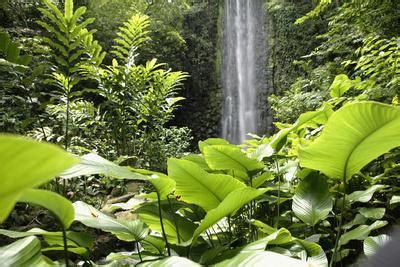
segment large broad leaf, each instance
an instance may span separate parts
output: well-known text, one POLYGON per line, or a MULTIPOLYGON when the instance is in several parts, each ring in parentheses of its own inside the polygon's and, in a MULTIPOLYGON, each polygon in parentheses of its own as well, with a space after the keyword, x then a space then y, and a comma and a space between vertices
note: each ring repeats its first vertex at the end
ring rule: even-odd
POLYGON ((163 199, 167 198, 168 195, 174 191, 176 183, 174 180, 168 177, 164 178, 165 177, 159 177, 161 178, 157 178, 149 179, 149 181, 154 187, 159 195, 161 199, 163 199))
POLYGON ((374 185, 363 191, 355 191, 350 194, 347 196, 346 197, 346 201, 350 202, 351 203, 356 202, 360 202, 364 203, 369 202, 372 198, 375 192, 385 188, 387 186, 383 185, 374 185))
MULTIPOLYGON (((192 237, 193 233, 196 228, 195 224, 187 219, 175 213, 174 209, 168 205, 162 205, 161 210, 161 215, 163 219, 164 228, 168 241, 168 242, 176 244, 182 242, 188 241, 192 237)), ((148 203, 150 204, 145 204, 141 207, 135 210, 134 213, 138 214, 141 220, 147 224, 151 229, 159 233, 162 233, 161 223, 160 225, 159 209, 157 203, 148 203)))
POLYGON ((281 130, 273 137, 269 143, 265 144, 259 146, 254 153, 256 157, 260 160, 264 159, 263 158, 271 156, 275 150, 279 150, 279 148, 289 133, 299 130, 306 127, 314 127, 314 128, 318 125, 325 124, 333 112, 332 107, 328 104, 322 105, 322 107, 315 111, 312 111, 301 114, 295 123, 291 127, 285 128, 281 130))
POLYGON ((44 190, 36 189, 26 189, 21 195, 18 201, 21 202, 25 202, 42 206, 52 212, 60 221, 65 229, 68 229, 72 223, 74 219, 74 208, 71 202, 65 198, 53 192, 44 190))
POLYGON ((307 267, 311 265, 305 261, 304 261, 273 252, 267 251, 249 251, 240 253, 231 259, 227 260, 215 265, 217 267, 239 266, 266 267, 274 267, 278 266, 283 267, 307 267))
POLYGON ((342 96, 350 89, 361 81, 359 77, 358 76, 358 80, 355 81, 350 79, 349 78, 346 74, 341 74, 336 76, 330 88, 329 87, 330 93, 331 98, 340 97, 342 96))
POLYGON ((210 138, 204 141, 199 141, 199 148, 202 154, 203 152, 204 154, 204 148, 211 145, 227 145, 231 144, 226 140, 221 138, 210 138))
POLYGON ((244 188, 245 185, 231 176, 219 174, 210 174, 205 171, 196 164, 190 161, 175 159, 170 159, 168 162, 168 176, 176 181, 176 190, 175 194, 181 197, 184 201, 198 205, 207 211, 216 208, 229 193, 239 188, 244 188))
POLYGON ((349 241, 354 240, 363 240, 368 237, 371 231, 381 228, 387 225, 387 221, 375 221, 373 224, 369 225, 363 225, 359 226, 356 228, 343 234, 340 238, 339 243, 340 246, 347 244, 349 241))
POLYGON ((369 237, 365 239, 363 244, 364 254, 369 257, 374 255, 377 251, 387 243, 391 240, 390 236, 382 234, 382 235, 375 236, 373 237, 369 237))
MULTIPOLYGON (((239 251, 241 253, 245 253, 258 250, 259 251, 264 251, 268 245, 284 245, 297 244, 303 247, 308 257, 307 261, 311 263, 316 264, 316 266, 328 266, 328 261, 325 253, 321 246, 316 243, 292 237, 291 233, 287 229, 283 228, 278 230, 274 230, 268 226, 269 230, 265 228, 266 225, 260 222, 255 223, 264 227, 260 228, 268 231, 268 236, 260 239, 247 245, 239 251)), ((298 247, 294 250, 298 251, 298 247)))
POLYGON ((204 219, 200 225, 195 231, 193 237, 193 244, 200 235, 209 228, 225 217, 233 213, 248 203, 252 200, 258 197, 267 191, 267 189, 256 189, 248 187, 236 189, 227 196, 216 208, 209 211, 204 219))
POLYGON ((41 246, 40 241, 37 237, 31 236, 18 240, 11 244, 0 248, 0 261, 2 266, 38 266, 40 262, 42 257, 41 252, 41 246))
POLYGON ((0 135, 0 173, 2 173, 0 191, 0 202, 2 207, 0 210, 0 223, 6 218, 18 199, 22 191, 31 187, 37 186, 49 181, 66 169, 79 162, 79 160, 73 156, 54 145, 38 142, 20 137, 8 135, 0 135))
POLYGON ((64 172, 61 176, 62 178, 67 179, 81 176, 85 176, 98 174, 102 174, 109 177, 117 179, 145 180, 150 179, 146 176, 132 171, 127 167, 118 166, 114 163, 107 160, 95 154, 87 154, 81 157, 81 162, 70 169, 64 172))
POLYGON ((340 109, 331 116, 324 129, 320 137, 318 138, 306 148, 300 150, 299 157, 301 166, 320 171, 332 178, 343 179, 348 179, 358 172, 367 164, 379 156, 400 145, 400 136, 398 130, 400 127, 400 108, 394 106, 373 102, 362 102, 349 104, 340 109))
POLYGON ((313 226, 322 220, 326 218, 333 207, 333 203, 332 198, 329 192, 329 187, 325 177, 317 174, 312 174, 304 178, 298 186, 294 195, 293 200, 292 209, 297 217, 306 223, 313 226))
POLYGON ((80 222, 85 225, 92 228, 100 229, 106 232, 110 232, 117 236, 120 239, 126 241, 140 241, 145 238, 148 233, 148 228, 144 226, 143 222, 137 221, 125 221, 116 219, 101 212, 97 210, 92 206, 80 201, 73 203, 75 210, 75 220, 80 222))
POLYGON ((136 266, 147 267, 176 267, 180 266, 191 267, 198 267, 202 266, 186 258, 175 256, 171 256, 173 257, 168 257, 160 260, 152 261, 147 262, 136 265, 136 266))
POLYGON ((386 209, 384 208, 365 208, 365 207, 359 209, 359 213, 366 218, 373 219, 377 220, 383 218, 385 214, 386 209))
MULTIPOLYGON (((44 236, 45 241, 52 240, 58 240, 62 245, 63 241, 63 232, 51 232, 38 228, 34 228, 23 232, 0 229, 0 235, 4 235, 13 238, 21 238, 31 236, 44 236)), ((67 238, 68 246, 76 247, 81 246, 79 247, 84 247, 90 249, 94 246, 94 240, 92 236, 88 233, 84 232, 77 232, 67 231, 66 234, 67 238)))
POLYGON ((250 171, 259 170, 265 168, 264 164, 256 159, 252 159, 247 156, 239 147, 232 145, 212 145, 204 147, 203 152, 204 157, 209 167, 213 170, 231 170, 246 173, 250 171))

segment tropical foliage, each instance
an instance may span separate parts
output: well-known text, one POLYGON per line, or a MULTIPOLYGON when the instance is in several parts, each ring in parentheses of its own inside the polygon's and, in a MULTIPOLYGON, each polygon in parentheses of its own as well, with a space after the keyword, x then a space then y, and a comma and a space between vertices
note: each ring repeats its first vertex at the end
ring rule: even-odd
POLYGON ((0 24, 8 28, 0 30, 0 130, 0 204, 0 260, 4 266, 134 266, 348 266, 371 258, 392 239, 390 229, 399 219, 400 108, 398 104, 398 85, 399 33, 394 22, 398 17, 397 1, 319 1, 310 12, 311 3, 296 4, 291 1, 266 1, 266 8, 272 17, 266 22, 273 31, 269 59, 272 63, 272 85, 278 93, 270 98, 274 113, 276 132, 262 136, 253 135, 243 144, 237 145, 213 136, 219 115, 207 107, 218 109, 216 73, 220 67, 218 41, 221 29, 212 29, 219 22, 222 4, 202 1, 149 1, 135 0, 71 1, 6 1, 0 4, 0 11, 16 21, 0 24), (192 142, 191 131, 183 122, 199 117, 196 113, 206 109, 208 121, 194 135, 211 137, 197 143, 192 142), (320 35, 316 40, 303 40, 297 44, 291 41, 306 35, 320 35), (37 17, 37 21, 27 33, 20 29, 37 17), (188 115, 192 103, 206 103, 188 115), (189 88, 189 103, 184 101, 183 87, 189 88), (313 52, 303 58, 295 58, 308 49, 313 52), (175 116, 182 104, 184 119, 175 116), (110 19, 110 10, 118 11, 118 15, 110 19), (288 58, 280 66, 276 65, 286 54, 288 58), (296 29, 289 39, 281 43, 282 39, 296 29), (194 72, 173 71, 170 67, 194 72), (293 67, 288 60, 297 59, 293 67), (105 21, 94 20, 104 15, 105 21))

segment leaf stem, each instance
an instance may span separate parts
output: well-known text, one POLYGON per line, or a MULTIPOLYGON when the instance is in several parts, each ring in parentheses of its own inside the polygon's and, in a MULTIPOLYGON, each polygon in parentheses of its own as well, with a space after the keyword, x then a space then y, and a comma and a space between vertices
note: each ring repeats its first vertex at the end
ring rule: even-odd
MULTIPOLYGON (((178 243, 182 242, 181 241, 180 239, 179 224, 175 216, 174 217, 174 223, 177 235, 178 243)), ((167 198, 169 205, 171 214, 175 213, 173 211, 173 207, 171 203, 171 201, 168 195, 167 194, 167 198)))
POLYGON ((277 227, 279 227, 280 217, 280 193, 281 185, 280 170, 277 155, 275 155, 275 162, 277 174, 278 182, 278 192, 277 209, 277 227))
POLYGON ((137 251, 138 249, 138 255, 141 263, 142 262, 143 262, 142 256, 140 250, 140 244, 136 239, 137 251))
POLYGON ((66 267, 69 267, 69 260, 68 253, 67 236, 66 231, 64 226, 62 222, 60 221, 62 229, 63 241, 64 252, 65 264, 66 267))
POLYGON ((344 217, 345 210, 346 192, 346 178, 344 178, 343 186, 344 185, 343 191, 344 191, 342 203, 341 208, 341 213, 339 218, 339 222, 337 235, 336 238, 333 252, 329 266, 330 267, 332 267, 336 258, 337 251, 340 249, 339 242, 342 230, 342 228, 344 217))
POLYGON ((168 240, 166 235, 164 226, 163 221, 161 207, 161 201, 159 193, 157 191, 158 206, 159 212, 159 216, 162 232, 163 236, 165 240, 168 256, 171 256, 170 246, 169 245, 168 240))

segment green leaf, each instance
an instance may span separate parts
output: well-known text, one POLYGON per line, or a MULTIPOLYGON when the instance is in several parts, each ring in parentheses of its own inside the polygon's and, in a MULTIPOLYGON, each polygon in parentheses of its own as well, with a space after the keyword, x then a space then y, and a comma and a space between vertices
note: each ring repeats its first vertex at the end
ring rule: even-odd
POLYGON ((8 50, 8 47, 11 40, 10 41, 10 37, 8 33, 4 32, 0 32, 0 51, 5 52, 8 50))
POLYGON ((21 192, 28 188, 38 186, 49 181, 66 169, 78 162, 78 159, 54 145, 33 141, 25 138, 9 135, 0 135, 0 173, 2 173, 2 183, 0 189, 0 200, 2 207, 0 210, 0 223, 6 218, 21 194, 21 192))
POLYGON ((64 15, 67 21, 69 21, 73 16, 74 5, 73 0, 65 0, 65 13, 64 15))
POLYGON ((256 159, 252 159, 247 156, 239 147, 232 145, 212 145, 204 147, 203 151, 204 157, 209 167, 213 170, 231 170, 246 173, 253 171, 262 169, 266 166, 262 163, 256 159))
POLYGON ((340 97, 344 95, 354 84, 354 81, 348 78, 348 76, 344 74, 341 74, 336 76, 329 90, 330 92, 330 96, 333 98, 340 97))
POLYGON ((354 240, 363 240, 368 237, 371 231, 381 228, 387 225, 387 221, 375 221, 373 224, 369 225, 362 225, 352 230, 345 233, 341 236, 339 241, 339 245, 342 246, 348 243, 349 241, 354 240))
POLYGON ((297 239, 297 237, 294 241, 294 242, 300 244, 306 250, 308 257, 307 261, 318 266, 325 267, 323 266, 328 266, 328 261, 325 253, 321 246, 319 244, 305 240, 297 239))
POLYGON ((207 211, 216 208, 228 194, 236 189, 245 187, 245 185, 231 176, 219 174, 210 174, 205 171, 196 164, 190 161, 177 159, 170 159, 168 162, 168 171, 169 177, 176 181, 176 195, 181 197, 184 201, 198 205, 207 211))
POLYGON ((23 55, 25 56, 20 56, 16 61, 17 64, 24 65, 26 66, 27 65, 32 61, 32 56, 30 55, 23 55))
POLYGON ((252 200, 258 197, 267 191, 267 189, 256 189, 248 187, 240 188, 233 191, 228 195, 224 199, 217 207, 207 212, 206 216, 200 225, 195 231, 193 237, 193 244, 200 235, 210 227, 225 217, 233 213, 252 200))
POLYGON ((209 171, 211 170, 207 164, 207 162, 205 160, 203 155, 201 154, 191 154, 184 157, 182 157, 182 159, 194 162, 195 163, 200 166, 203 170, 209 171))
POLYGON ((125 221, 116 219, 98 211, 92 206, 80 201, 73 203, 75 210, 75 220, 80 222, 85 225, 92 228, 100 229, 106 232, 110 232, 115 235, 120 239, 126 241, 139 241, 145 238, 148 233, 148 230, 141 221, 125 221))
MULTIPOLYGON (((21 238, 31 236, 43 236, 47 242, 47 237, 53 237, 53 240, 58 239, 62 245, 63 240, 63 236, 62 232, 51 232, 38 228, 34 228, 23 232, 0 229, 0 234, 7 236, 11 238, 21 238)), ((66 231, 67 236, 68 246, 76 246, 74 247, 80 246, 90 249, 94 246, 94 241, 93 237, 89 234, 85 232, 76 232, 66 231)))
POLYGON ((2 266, 37 266, 41 260, 41 246, 40 242, 38 238, 33 236, 31 236, 16 241, 9 245, 0 248, 0 261, 2 266))
POLYGON ((349 179, 371 161, 394 148, 400 146, 400 139, 398 134, 398 130, 400 126, 400 108, 376 102, 360 102, 346 105, 332 115, 326 125, 320 136, 306 148, 300 149, 299 156, 301 166, 321 171, 329 177, 339 179, 349 179))
POLYGON ((168 195, 174 191, 176 184, 176 182, 172 179, 168 177, 162 177, 158 178, 155 178, 149 179, 149 181, 155 188, 160 197, 160 199, 165 199, 168 195))
POLYGON ((333 201, 331 196, 329 192, 329 187, 325 177, 314 173, 312 173, 302 180, 298 186, 294 195, 293 200, 292 209, 296 216, 304 222, 312 226, 316 224, 320 221, 326 218, 333 207, 333 201))
POLYGON ((256 226, 259 231, 261 231, 261 232, 269 235, 275 232, 276 230, 276 229, 258 220, 254 220, 253 219, 252 224, 256 226))
POLYGON ((160 260, 145 262, 146 263, 141 263, 135 266, 148 267, 173 267, 177 266, 194 267, 198 267, 202 266, 186 258, 176 256, 172 256, 160 260))
POLYGON ((210 138, 204 141, 199 141, 199 148, 202 154, 203 152, 204 154, 204 148, 208 146, 215 145, 227 145, 231 144, 226 140, 221 138, 210 138))
POLYGON ((16 63, 18 58, 20 54, 20 48, 19 48, 17 43, 10 42, 6 55, 7 60, 11 62, 16 63))
POLYGON ((391 240, 390 236, 382 234, 382 235, 375 236, 373 237, 369 237, 365 239, 363 244, 364 254, 368 257, 372 256, 381 248, 387 243, 391 240))
POLYGON ((383 218, 383 217, 385 214, 386 209, 384 208, 360 208, 359 211, 360 214, 365 217, 371 219, 375 219, 377 220, 383 218))
POLYGON ((252 187, 257 188, 263 185, 264 182, 273 180, 275 178, 272 172, 263 172, 262 174, 252 179, 252 187))
POLYGON ((333 113, 332 107, 328 104, 324 104, 322 107, 315 111, 312 111, 301 114, 295 123, 291 127, 285 128, 281 130, 275 135, 273 137, 269 143, 265 144, 259 146, 254 153, 259 160, 262 160, 263 158, 271 156, 275 150, 280 150, 279 146, 281 146, 281 141, 282 143, 289 133, 299 130, 306 127, 314 127, 314 128, 318 125, 325 124, 326 122, 333 113))
MULTIPOLYGON (((164 229, 167 236, 168 242, 176 244, 183 241, 184 242, 190 240, 196 227, 194 223, 190 221, 186 218, 179 215, 174 212, 172 205, 167 204, 162 206, 161 212, 163 220, 164 229)), ((158 204, 156 203, 148 203, 150 204, 145 204, 134 211, 134 213, 138 214, 140 219, 148 225, 152 230, 162 234, 162 230, 160 222, 158 204)))
POLYGON ((52 212, 60 221, 65 229, 68 229, 72 223, 74 219, 74 208, 71 202, 65 198, 53 192, 45 190, 35 189, 26 189, 21 195, 18 201, 21 202, 25 202, 42 206, 52 212))
POLYGON ((348 201, 350 203, 355 202, 359 202, 366 203, 370 201, 376 191, 378 191, 387 187, 384 185, 372 185, 374 186, 370 186, 367 190, 361 191, 355 191, 350 194, 347 196, 346 197, 346 201, 348 201))
MULTIPOLYGON (((266 246, 272 245, 271 249, 272 248, 281 248, 281 246, 285 246, 298 244, 303 247, 308 256, 307 261, 318 266, 327 266, 328 262, 324 251, 321 246, 315 243, 308 241, 299 239, 292 237, 291 233, 287 229, 283 228, 277 230, 270 228, 272 229, 267 229, 269 235, 256 241, 249 244, 240 249, 238 256, 235 256, 236 259, 241 254, 245 254, 258 251, 263 251, 268 247, 266 246)), ((264 266, 268 266, 269 262, 259 262, 264 266)), ((258 222, 256 223, 262 226, 265 230, 265 224, 258 222)), ((298 247, 294 250, 298 251, 298 247)), ((232 263, 232 266, 236 266, 236 265, 232 263)), ((230 262, 229 259, 226 263, 230 262)))
POLYGON ((311 265, 305 261, 304 261, 273 252, 267 251, 248 251, 240 253, 231 259, 229 259, 215 265, 217 267, 243 266, 258 266, 273 267, 277 266, 282 267, 307 267, 311 265))
POLYGON ((62 178, 67 179, 82 176, 86 176, 98 174, 102 174, 109 177, 117 179, 143 180, 148 180, 148 177, 131 171, 128 167, 119 166, 95 154, 87 154, 81 157, 81 162, 70 169, 64 172, 61 176, 62 178))

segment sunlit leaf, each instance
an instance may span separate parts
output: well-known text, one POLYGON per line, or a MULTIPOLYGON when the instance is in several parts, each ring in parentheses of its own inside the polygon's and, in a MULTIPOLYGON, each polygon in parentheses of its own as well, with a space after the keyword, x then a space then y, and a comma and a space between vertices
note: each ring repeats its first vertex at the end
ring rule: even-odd
POLYGON ((218 206, 227 195, 236 189, 245 187, 245 185, 231 176, 219 174, 210 174, 205 171, 196 164, 190 161, 175 159, 170 159, 168 162, 168 171, 169 177, 176 181, 176 195, 181 197, 184 201, 198 205, 207 211, 213 209, 218 206))
POLYGON ((92 206, 80 201, 73 203, 75 210, 75 220, 80 222, 85 225, 92 228, 100 229, 106 232, 110 232, 117 236, 120 239, 126 241, 139 241, 145 238, 148 233, 148 230, 143 223, 138 220, 136 221, 126 221, 113 218, 112 217, 98 211, 92 206))
POLYGON ((40 240, 36 237, 30 236, 16 241, 9 245, 0 248, 0 261, 2 266, 38 266, 41 260, 41 247, 40 240))
POLYGON ((2 207, 0 210, 0 223, 6 218, 20 196, 21 192, 26 189, 40 185, 52 179, 66 169, 77 163, 78 159, 54 145, 39 142, 20 137, 8 135, 0 135, 0 171, 2 174, 2 180, 0 190, 0 200, 2 207))
POLYGON ((373 236, 375 237, 369 237, 365 239, 363 244, 364 254, 369 257, 372 256, 381 248, 387 243, 391 240, 390 236, 386 235, 382 234, 384 235, 373 236))
POLYGON ((213 170, 231 170, 246 173, 251 171, 263 169, 265 165, 256 159, 252 159, 247 156, 239 147, 232 145, 210 145, 203 148, 203 154, 206 161, 209 167, 213 170))
POLYGON ((301 166, 321 171, 329 177, 337 179, 349 179, 371 161, 381 155, 400 145, 400 140, 398 132, 400 125, 400 108, 376 102, 360 102, 346 105, 332 115, 329 119, 320 137, 319 137, 306 148, 300 149, 299 156, 301 166))
POLYGON ((83 156, 82 155, 80 163, 69 169, 60 176, 65 179, 68 179, 81 176, 87 176, 91 175, 100 174, 113 178, 118 179, 142 180, 146 180, 150 179, 146 176, 132 171, 127 167, 120 166, 105 159, 95 154, 87 154, 83 156))
POLYGON ((74 208, 71 202, 65 198, 53 192, 45 190, 35 189, 28 189, 23 191, 18 201, 23 202, 34 204, 41 206, 47 209, 53 213, 60 221, 65 229, 68 229, 72 223, 74 219, 74 208))
POLYGON ((233 191, 228 195, 226 197, 217 207, 207 212, 206 216, 200 225, 195 231, 193 237, 193 242, 195 242, 200 235, 210 227, 225 217, 231 214, 248 203, 252 200, 258 197, 267 191, 267 189, 260 190, 248 187, 240 188, 233 191))
POLYGON ((368 237, 371 231, 381 228, 387 225, 387 221, 375 221, 373 224, 369 225, 364 225, 358 226, 358 227, 343 234, 340 238, 339 243, 341 246, 347 244, 349 241, 354 240, 363 240, 368 237))

